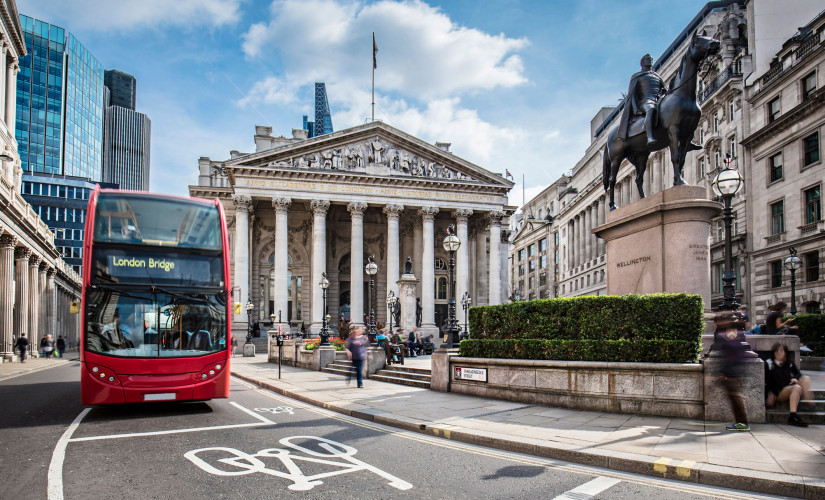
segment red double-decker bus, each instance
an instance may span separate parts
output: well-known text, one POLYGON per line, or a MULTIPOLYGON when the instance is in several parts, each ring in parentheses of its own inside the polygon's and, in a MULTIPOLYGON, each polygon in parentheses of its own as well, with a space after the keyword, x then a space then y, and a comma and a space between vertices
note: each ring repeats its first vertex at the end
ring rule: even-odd
POLYGON ((229 378, 231 293, 225 214, 218 200, 212 201, 96 188, 89 200, 84 241, 81 346, 81 397, 83 405, 93 405, 164 401, 202 400, 229 397, 229 378))

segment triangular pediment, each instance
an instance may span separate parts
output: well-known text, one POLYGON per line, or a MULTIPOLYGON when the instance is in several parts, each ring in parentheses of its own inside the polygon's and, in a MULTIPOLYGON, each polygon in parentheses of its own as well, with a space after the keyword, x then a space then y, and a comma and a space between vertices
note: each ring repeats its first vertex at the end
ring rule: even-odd
POLYGON ((379 121, 368 124, 301 141, 296 142, 229 160, 224 164, 227 169, 244 169, 279 170, 336 173, 357 173, 380 177, 418 179, 429 181, 448 181, 490 185, 509 190, 514 184, 501 176, 460 158, 453 154, 400 131, 379 121))

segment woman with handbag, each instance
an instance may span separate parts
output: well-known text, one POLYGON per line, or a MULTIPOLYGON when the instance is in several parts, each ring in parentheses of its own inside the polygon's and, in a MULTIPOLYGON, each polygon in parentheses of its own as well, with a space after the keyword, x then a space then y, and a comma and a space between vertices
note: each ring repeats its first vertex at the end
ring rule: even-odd
MULTIPOLYGON (((357 387, 363 389, 363 373, 364 361, 368 358, 367 351, 368 339, 364 335, 364 328, 359 326, 354 328, 351 334, 346 341, 346 350, 348 359, 352 361, 356 373, 357 387)), ((351 382, 352 374, 350 373, 347 379, 347 386, 351 382)))

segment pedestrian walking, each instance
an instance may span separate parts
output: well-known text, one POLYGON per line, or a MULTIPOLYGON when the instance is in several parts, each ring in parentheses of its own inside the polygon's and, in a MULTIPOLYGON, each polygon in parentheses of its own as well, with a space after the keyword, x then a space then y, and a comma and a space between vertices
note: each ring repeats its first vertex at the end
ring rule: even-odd
POLYGON ((54 347, 54 343, 52 339, 51 340, 51 335, 45 335, 40 342, 41 354, 48 359, 51 358, 54 347))
POLYGON ((236 335, 232 335, 231 344, 231 354, 233 357, 235 356, 238 344, 237 337, 236 335))
POLYGON ((66 343, 62 335, 58 337, 58 339, 56 345, 59 356, 59 357, 63 357, 64 352, 66 348, 66 343))
MULTIPOLYGON (((363 377, 364 361, 368 359, 367 348, 368 340, 364 335, 364 328, 360 326, 353 328, 352 334, 348 338, 346 342, 346 350, 348 359, 352 361, 356 373, 357 387, 363 389, 363 377)), ((347 378, 347 386, 351 381, 352 375, 350 371, 347 378)))
POLYGON ((721 353, 722 361, 719 373, 719 380, 725 389, 734 413, 734 423, 725 427, 729 431, 735 431, 746 432, 750 431, 747 414, 745 399, 740 390, 740 381, 743 375, 743 366, 746 358, 745 354, 747 350, 745 342, 744 325, 745 321, 743 316, 737 311, 722 311, 714 317, 716 328, 712 350, 717 350, 721 353))
POLYGON ((15 349, 19 351, 20 353, 21 362, 24 363, 26 362, 26 355, 29 344, 29 342, 25 335, 25 333, 21 333, 17 340, 15 344, 15 349))

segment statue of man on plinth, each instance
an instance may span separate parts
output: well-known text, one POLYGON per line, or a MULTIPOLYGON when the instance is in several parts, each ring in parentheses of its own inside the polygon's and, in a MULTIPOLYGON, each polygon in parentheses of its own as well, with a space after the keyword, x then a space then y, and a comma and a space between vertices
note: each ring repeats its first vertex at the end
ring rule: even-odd
POLYGON ((652 70, 653 59, 650 54, 645 54, 640 61, 642 70, 632 75, 626 98, 627 100, 623 110, 618 132, 618 138, 627 139, 631 116, 645 116, 645 129, 648 146, 653 146, 656 142, 653 133, 656 122, 656 106, 658 102, 667 92, 666 84, 659 74, 652 70))

